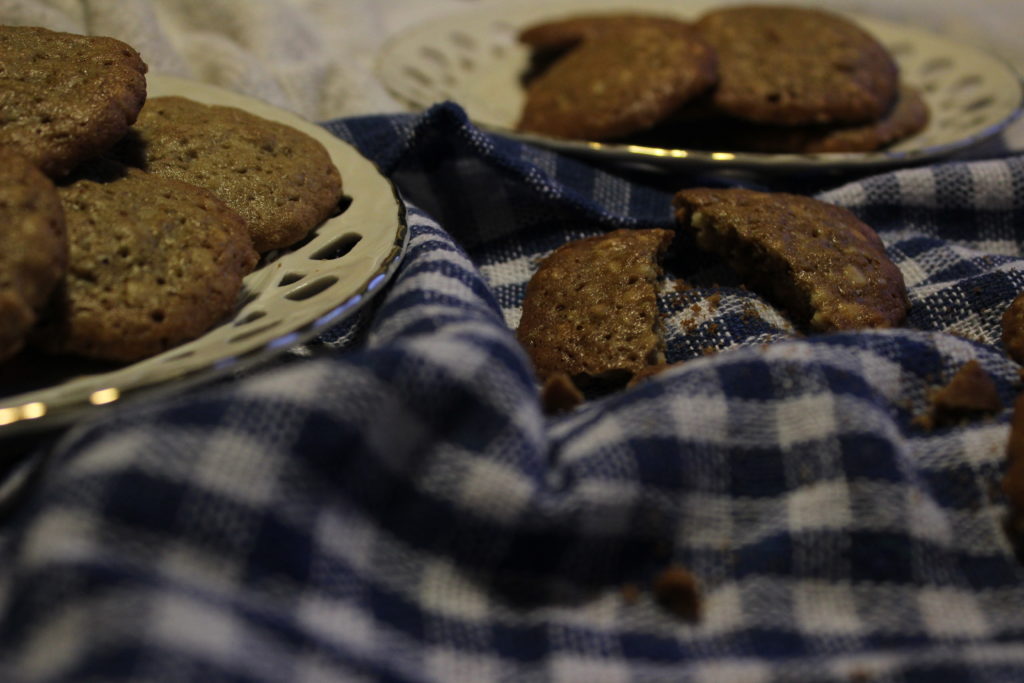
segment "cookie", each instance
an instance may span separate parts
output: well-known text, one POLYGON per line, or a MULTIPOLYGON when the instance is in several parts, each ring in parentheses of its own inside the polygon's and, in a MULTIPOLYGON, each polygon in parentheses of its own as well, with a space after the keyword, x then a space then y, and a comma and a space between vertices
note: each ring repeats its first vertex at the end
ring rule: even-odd
POLYGON ((849 211, 808 197, 784 193, 766 193, 743 189, 693 188, 676 193, 673 202, 679 227, 694 234, 699 247, 718 254, 744 279, 745 283, 786 310, 795 322, 817 332, 896 326, 904 320, 909 306, 905 284, 898 268, 890 261, 877 234, 849 211))
POLYGON ((1004 312, 1001 319, 1001 335, 1003 346, 1010 358, 1019 364, 1024 365, 1024 291, 1016 296, 1004 312))
POLYGON ((742 120, 782 125, 834 124, 839 123, 856 124, 878 119, 891 109, 897 95, 899 79, 898 67, 886 49, 866 31, 837 14, 809 8, 749 5, 721 9, 705 13, 695 24, 696 29, 718 54, 718 82, 713 94, 714 104, 721 112, 742 120))
POLYGON ((575 15, 528 26, 519 32, 518 41, 529 46, 532 50, 541 52, 566 50, 584 40, 599 37, 603 34, 619 32, 637 27, 663 27, 672 29, 685 24, 676 19, 657 15, 637 14, 589 14, 585 15, 575 15))
POLYGON ((86 172, 58 190, 66 217, 70 249, 70 264, 63 288, 59 289, 37 337, 39 345, 48 351, 118 362, 136 361, 201 335, 233 310, 244 276, 253 269, 258 258, 242 219, 207 190, 109 162, 94 164, 86 172))
POLYGON ((879 120, 859 125, 831 126, 776 126, 738 123, 724 126, 718 139, 722 149, 729 149, 770 153, 811 153, 866 152, 881 149, 918 132, 926 126, 929 118, 927 106, 916 89, 904 85, 892 109, 879 120))
POLYGON ((567 375, 583 390, 623 385, 646 366, 664 361, 656 294, 656 281, 659 275, 658 261, 674 237, 671 231, 658 229, 640 230, 621 229, 616 231, 567 243, 544 259, 527 285, 517 337, 530 356, 541 385, 560 372, 567 375))
POLYGON ((665 20, 625 22, 621 28, 591 31, 574 47, 525 86, 525 102, 516 128, 522 131, 562 138, 610 140, 649 128, 709 88, 715 81, 715 57, 708 45, 686 24, 665 20))
POLYGON ((260 253, 293 245, 336 211, 342 195, 342 178, 323 146, 310 136, 289 126, 231 107, 206 105, 183 97, 159 97, 150 99, 142 110, 130 136, 115 150, 119 159, 156 175, 175 179, 209 189, 247 221, 255 249, 260 253))
POLYGON ((930 395, 931 413, 931 421, 934 426, 946 426, 997 414, 1002 410, 1003 406, 995 381, 984 369, 977 360, 971 359, 961 366, 948 383, 938 389, 930 395))
POLYGON ((125 43, 111 38, 86 36, 56 32, 34 27, 0 26, 0 146, 8 146, 24 155, 52 177, 64 175, 80 162, 97 156, 119 140, 134 121, 146 98, 146 65, 136 51, 125 43))
POLYGON ((65 273, 67 265, 67 241, 63 211, 54 184, 27 159, 12 151, 0 148, 0 231, 3 247, 0 251, 0 361, 10 358, 22 348, 26 336, 37 320, 37 314, 65 273))
POLYGON ((1013 406, 1010 424, 1010 431, 1006 449, 1007 467, 1001 481, 1001 488, 1006 497, 1007 507, 1007 516, 1005 520, 1005 529, 1018 557, 1024 560, 1024 394, 1018 394, 1013 406))

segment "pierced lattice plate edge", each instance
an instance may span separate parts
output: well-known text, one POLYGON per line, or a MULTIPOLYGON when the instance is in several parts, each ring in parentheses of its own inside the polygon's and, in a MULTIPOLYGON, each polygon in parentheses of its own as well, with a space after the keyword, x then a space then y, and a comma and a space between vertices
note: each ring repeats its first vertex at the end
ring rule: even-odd
POLYGON ((322 128, 290 112, 240 94, 207 84, 168 76, 150 75, 147 79, 148 96, 181 95, 204 103, 233 106, 291 126, 320 141, 341 173, 346 206, 340 214, 328 219, 296 247, 264 256, 257 269, 244 279, 235 315, 200 337, 157 355, 111 371, 75 376, 52 386, 0 398, 0 436, 59 427, 137 395, 176 391, 263 362, 339 323, 370 301, 395 272, 408 244, 406 211, 394 185, 352 146, 322 128))
POLYGON ((514 131, 515 118, 522 107, 522 91, 518 78, 528 65, 528 51, 514 39, 518 31, 529 23, 584 12, 614 11, 648 11, 690 19, 721 4, 713 0, 635 0, 627 6, 620 0, 565 0, 533 4, 479 8, 416 25, 393 37, 382 47, 377 60, 377 74, 394 96, 416 110, 447 99, 459 103, 473 122, 485 130, 526 142, 599 160, 677 169, 712 171, 748 170, 760 173, 835 172, 882 169, 928 162, 962 152, 995 137, 1020 116, 1024 99, 1021 79, 1013 67, 999 57, 927 31, 853 13, 842 13, 866 28, 892 51, 906 82, 920 89, 932 116, 925 130, 883 151, 854 153, 774 154, 666 148, 558 139, 514 131))

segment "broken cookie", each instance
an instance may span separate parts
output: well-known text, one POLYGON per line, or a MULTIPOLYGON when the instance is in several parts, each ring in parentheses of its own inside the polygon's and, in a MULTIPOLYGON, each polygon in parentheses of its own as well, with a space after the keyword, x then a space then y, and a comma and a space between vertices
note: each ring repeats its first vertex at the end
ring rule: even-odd
POLYGON ((531 357, 537 376, 543 385, 558 373, 565 373, 582 390, 620 387, 648 365, 665 362, 656 295, 656 280, 660 274, 659 259, 672 240, 673 232, 661 229, 637 230, 621 229, 613 232, 566 243, 544 259, 527 286, 517 337, 531 357))
POLYGON ((751 288, 773 300, 801 325, 818 332, 899 326, 908 312, 909 302, 902 274, 886 254, 883 243, 874 231, 846 209, 803 196, 784 193, 766 193, 743 189, 693 188, 676 193, 673 203, 679 228, 693 232, 699 247, 722 256, 751 288))

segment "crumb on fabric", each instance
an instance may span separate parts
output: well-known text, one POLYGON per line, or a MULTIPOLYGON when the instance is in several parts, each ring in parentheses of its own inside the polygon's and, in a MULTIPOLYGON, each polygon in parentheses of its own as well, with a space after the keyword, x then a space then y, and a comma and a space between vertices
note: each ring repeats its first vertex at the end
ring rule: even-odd
POLYGON ((697 579, 691 572, 679 565, 671 565, 659 573, 654 580, 653 591, 656 601, 671 613, 687 621, 695 622, 701 618, 701 598, 697 579))
POLYGON ((1001 489, 1007 500, 1008 510, 1004 528, 1019 557, 1024 557, 1024 484, 1024 393, 1017 397, 1014 404, 1009 436, 1006 448, 1007 467, 1001 482, 1001 489))
POLYGON ((961 366, 947 384, 933 391, 930 396, 928 411, 913 418, 914 424, 926 430, 953 425, 967 421, 975 420, 998 413, 1003 407, 995 382, 987 371, 977 361, 972 359, 961 366))
POLYGON ((584 396, 566 373, 556 373, 548 378, 541 390, 541 401, 543 413, 551 415, 568 412, 585 401, 584 396))

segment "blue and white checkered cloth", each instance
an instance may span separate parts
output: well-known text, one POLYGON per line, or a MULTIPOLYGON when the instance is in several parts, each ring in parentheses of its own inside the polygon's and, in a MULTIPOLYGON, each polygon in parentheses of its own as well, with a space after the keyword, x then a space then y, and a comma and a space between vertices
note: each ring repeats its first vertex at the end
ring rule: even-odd
POLYGON ((1024 282, 1024 159, 1013 158, 900 170, 845 184, 819 197, 849 207, 879 232, 907 281, 913 306, 904 329, 805 336, 713 259, 675 254, 661 296, 670 360, 687 362, 642 384, 554 418, 542 415, 527 357, 513 337, 524 287, 539 258, 569 239, 622 227, 671 226, 671 190, 706 181, 691 177, 615 175, 561 155, 482 134, 451 104, 422 115, 343 119, 327 125, 377 161, 410 203, 411 242, 404 264, 372 310, 292 357, 237 380, 118 409, 65 435, 33 493, 0 524, 0 681, 714 681, 1024 681, 1024 572, 1001 528, 1006 507, 997 486, 1004 467, 1009 408, 993 418, 927 431, 914 418, 926 410, 929 392, 974 358, 993 376, 1008 407, 1022 380, 1000 345, 1000 315, 1024 282), (673 564, 688 567, 700 582, 704 617, 685 622, 659 606, 649 590, 653 575, 673 564))

